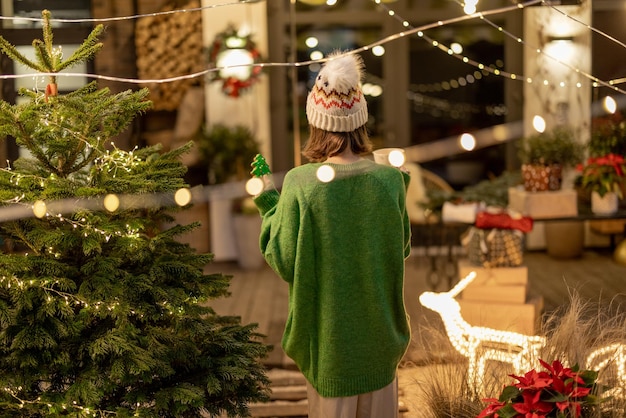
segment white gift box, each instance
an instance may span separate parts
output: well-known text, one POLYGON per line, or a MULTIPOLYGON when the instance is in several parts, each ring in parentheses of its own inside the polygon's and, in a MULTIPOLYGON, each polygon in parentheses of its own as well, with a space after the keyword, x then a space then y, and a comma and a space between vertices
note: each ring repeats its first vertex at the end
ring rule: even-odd
POLYGON ((474 224, 475 222, 478 211, 483 209, 483 205, 475 202, 456 204, 449 202, 444 202, 442 209, 442 218, 443 222, 456 222, 461 223, 474 224))

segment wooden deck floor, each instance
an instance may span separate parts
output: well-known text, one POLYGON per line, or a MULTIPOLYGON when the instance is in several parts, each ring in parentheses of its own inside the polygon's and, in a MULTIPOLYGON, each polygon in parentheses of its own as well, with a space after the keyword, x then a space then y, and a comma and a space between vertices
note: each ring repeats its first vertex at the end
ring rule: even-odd
MULTIPOLYGON (((581 258, 571 259, 556 259, 542 252, 529 252, 524 255, 524 265, 528 266, 529 284, 529 295, 541 295, 544 300, 544 312, 550 312, 568 303, 572 290, 576 291, 582 300, 587 300, 593 303, 613 304, 626 307, 626 267, 613 262, 608 251, 585 251, 581 258)), ((207 266, 207 271, 224 273, 232 275, 231 290, 232 295, 228 298, 212 301, 211 305, 219 314, 240 316, 243 323, 259 323, 258 331, 266 336, 265 342, 275 347, 266 361, 269 367, 292 368, 293 364, 284 354, 280 346, 280 341, 287 314, 287 285, 267 266, 257 271, 248 271, 240 270, 235 263, 214 263, 207 266)), ((435 326, 442 326, 439 315, 421 306, 417 297, 423 292, 431 289, 428 278, 431 273, 431 262, 424 257, 412 256, 406 262, 405 295, 406 306, 410 316, 413 333, 413 342, 406 356, 407 362, 419 363, 424 356, 424 348, 420 342, 420 333, 424 325, 435 326)), ((448 283, 444 277, 436 290, 447 290, 448 283)), ((446 269, 445 264, 440 264, 443 271, 451 275, 450 266, 446 269)))

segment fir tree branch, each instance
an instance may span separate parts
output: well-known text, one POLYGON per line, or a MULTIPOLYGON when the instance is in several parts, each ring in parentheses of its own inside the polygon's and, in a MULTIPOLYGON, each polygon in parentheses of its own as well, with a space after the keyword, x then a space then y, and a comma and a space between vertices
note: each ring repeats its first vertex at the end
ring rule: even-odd
POLYGON ((53 58, 47 49, 44 43, 40 40, 34 40, 32 43, 36 56, 40 63, 42 69, 46 72, 52 73, 57 72, 53 63, 52 58, 53 58))
POLYGON ((16 119, 15 125, 18 129, 20 135, 15 138, 22 142, 28 148, 32 155, 51 171, 60 176, 60 174, 55 166, 51 164, 49 160, 46 157, 44 150, 33 141, 29 132, 25 128, 24 124, 17 120, 16 119))
POLYGON ((9 58, 37 71, 46 72, 36 62, 31 61, 18 51, 16 47, 7 41, 4 37, 0 36, 0 48, 9 58))
POLYGON ((50 23, 51 14, 49 10, 44 9, 42 12, 43 24, 42 22, 43 41, 47 50, 48 54, 52 55, 53 43, 53 34, 52 27, 50 23))
POLYGON ((91 32, 84 42, 79 46, 69 58, 57 66, 57 70, 60 71, 75 64, 86 61, 92 58, 103 46, 102 42, 98 42, 98 38, 104 29, 104 25, 97 25, 91 32))

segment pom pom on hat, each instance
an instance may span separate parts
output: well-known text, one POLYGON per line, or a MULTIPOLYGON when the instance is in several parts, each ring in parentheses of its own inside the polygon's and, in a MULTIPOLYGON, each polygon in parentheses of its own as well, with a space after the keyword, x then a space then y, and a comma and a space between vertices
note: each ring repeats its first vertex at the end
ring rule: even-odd
POLYGON ((368 118, 367 104, 360 86, 363 74, 364 65, 361 57, 355 54, 350 54, 335 58, 339 53, 329 54, 329 59, 320 71, 314 85, 307 98, 306 111, 309 124, 321 129, 332 132, 348 132, 353 131, 365 124, 368 118))

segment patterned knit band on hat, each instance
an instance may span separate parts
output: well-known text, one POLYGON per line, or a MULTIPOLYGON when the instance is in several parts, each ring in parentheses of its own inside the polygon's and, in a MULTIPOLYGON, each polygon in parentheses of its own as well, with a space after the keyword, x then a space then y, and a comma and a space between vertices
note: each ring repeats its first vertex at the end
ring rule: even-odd
POLYGON ((319 72, 314 85, 307 98, 306 113, 310 125, 331 132, 348 132, 353 131, 365 124, 368 118, 367 104, 360 86, 364 64, 361 57, 355 54, 346 55, 339 58, 331 58, 341 53, 334 53, 319 72))

